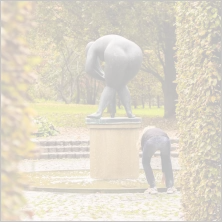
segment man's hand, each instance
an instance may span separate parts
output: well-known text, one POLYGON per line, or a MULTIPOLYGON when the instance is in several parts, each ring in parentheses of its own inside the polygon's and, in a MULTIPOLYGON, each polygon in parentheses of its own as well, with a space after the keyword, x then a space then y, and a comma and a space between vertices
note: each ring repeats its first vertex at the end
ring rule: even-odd
POLYGON ((162 184, 165 184, 165 174, 163 172, 162 177, 162 184))

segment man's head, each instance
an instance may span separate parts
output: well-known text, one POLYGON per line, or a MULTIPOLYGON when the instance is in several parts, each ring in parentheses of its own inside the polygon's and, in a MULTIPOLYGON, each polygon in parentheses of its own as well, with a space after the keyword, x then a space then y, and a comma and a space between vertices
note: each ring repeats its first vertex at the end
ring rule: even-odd
POLYGON ((141 131, 140 135, 137 142, 137 147, 139 151, 142 147, 141 146, 141 141, 142 137, 147 130, 153 128, 155 128, 155 126, 148 126, 144 128, 143 131, 141 131))

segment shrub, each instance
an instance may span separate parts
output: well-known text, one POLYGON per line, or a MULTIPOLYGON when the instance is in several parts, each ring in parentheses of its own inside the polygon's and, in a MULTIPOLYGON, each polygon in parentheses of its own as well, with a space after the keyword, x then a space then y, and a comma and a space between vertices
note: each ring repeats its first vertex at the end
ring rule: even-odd
POLYGON ((41 116, 39 116, 34 119, 34 123, 36 124, 38 129, 37 136, 44 136, 44 137, 57 135, 58 132, 54 127, 51 122, 50 122, 45 118, 41 116))
POLYGON ((177 90, 179 96, 178 100, 177 113, 178 124, 180 133, 180 139, 179 143, 180 149, 180 161, 182 169, 181 176, 181 183, 182 203, 184 210, 186 220, 191 221, 221 221, 221 188, 220 173, 221 167, 220 163, 221 159, 220 149, 221 143, 221 104, 220 100, 221 86, 221 76, 220 72, 221 64, 221 32, 221 13, 220 2, 208 1, 198 2, 178 2, 176 8, 177 12, 176 16, 177 52, 177 59, 178 61, 176 66, 178 75, 176 82, 178 83, 177 90))
POLYGON ((2 2, 2 50, 3 54, 2 58, 1 95, 2 112, 1 121, 2 125, 1 132, 2 141, 1 142, 1 189, 1 221, 17 221, 21 219, 21 208, 25 202, 23 195, 23 189, 26 183, 24 179, 22 179, 18 171, 19 157, 23 157, 24 158, 32 155, 33 145, 30 140, 30 136, 32 128, 31 119, 33 115, 33 111, 29 108, 25 102, 27 86, 32 78, 30 73, 32 64, 34 64, 35 58, 30 55, 27 45, 22 37, 26 34, 31 24, 31 13, 33 8, 33 4, 29 2, 15 2, 2 2))

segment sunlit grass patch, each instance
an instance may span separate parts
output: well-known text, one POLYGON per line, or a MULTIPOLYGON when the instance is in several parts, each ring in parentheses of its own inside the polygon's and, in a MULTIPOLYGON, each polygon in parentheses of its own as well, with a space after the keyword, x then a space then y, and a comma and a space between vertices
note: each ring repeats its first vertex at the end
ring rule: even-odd
MULTIPOLYGON (((31 106, 36 112, 37 115, 45 117, 57 127, 86 127, 85 120, 87 115, 88 115, 97 111, 98 105, 71 104, 57 103, 50 102, 48 103, 32 103, 31 106)), ((154 107, 150 109, 146 106, 143 110, 142 106, 138 106, 136 109, 132 107, 132 113, 138 117, 142 117, 145 121, 146 118, 153 118, 157 117, 162 118, 164 113, 163 107, 159 108, 154 107)), ((122 105, 120 109, 117 106, 116 112, 116 116, 126 117, 125 109, 122 105)), ((110 116, 106 109, 103 114, 103 117, 108 117, 110 116)))

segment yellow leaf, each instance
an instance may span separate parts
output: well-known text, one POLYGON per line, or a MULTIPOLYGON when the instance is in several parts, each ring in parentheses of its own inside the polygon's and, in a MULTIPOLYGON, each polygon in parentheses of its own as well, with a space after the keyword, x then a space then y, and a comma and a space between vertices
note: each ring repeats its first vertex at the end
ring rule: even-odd
POLYGON ((33 116, 36 116, 37 114, 36 110, 34 110, 34 109, 30 107, 26 107, 25 110, 26 112, 33 116))
POLYGON ((214 65, 211 61, 207 64, 208 68, 210 67, 213 67, 214 65))
POLYGON ((201 30, 200 32, 199 30, 199 35, 202 36, 206 34, 206 30, 201 30))
POLYGON ((1 179, 2 183, 6 183, 8 178, 7 178, 6 174, 1 174, 1 179))
POLYGON ((205 129, 202 130, 206 133, 208 133, 208 129, 203 128, 205 129))
POLYGON ((208 209, 208 213, 211 214, 213 213, 214 209, 210 207, 208 209))
POLYGON ((30 65, 25 65, 24 67, 24 71, 29 72, 32 70, 32 66, 30 65))
POLYGON ((16 15, 16 17, 15 17, 17 21, 22 22, 24 21, 24 17, 21 15, 16 15))
POLYGON ((206 51, 206 55, 210 55, 212 51, 206 51))
POLYGON ((42 60, 42 58, 38 56, 34 56, 36 57, 33 57, 29 60, 32 65, 38 65, 42 60))
POLYGON ((11 81, 10 76, 4 73, 2 73, 1 80, 2 83, 9 83, 11 81))
POLYGON ((18 89, 21 91, 23 91, 27 90, 27 84, 22 83, 18 85, 18 89))
POLYGON ((211 101, 214 102, 215 102, 216 98, 215 96, 211 96, 211 101))

